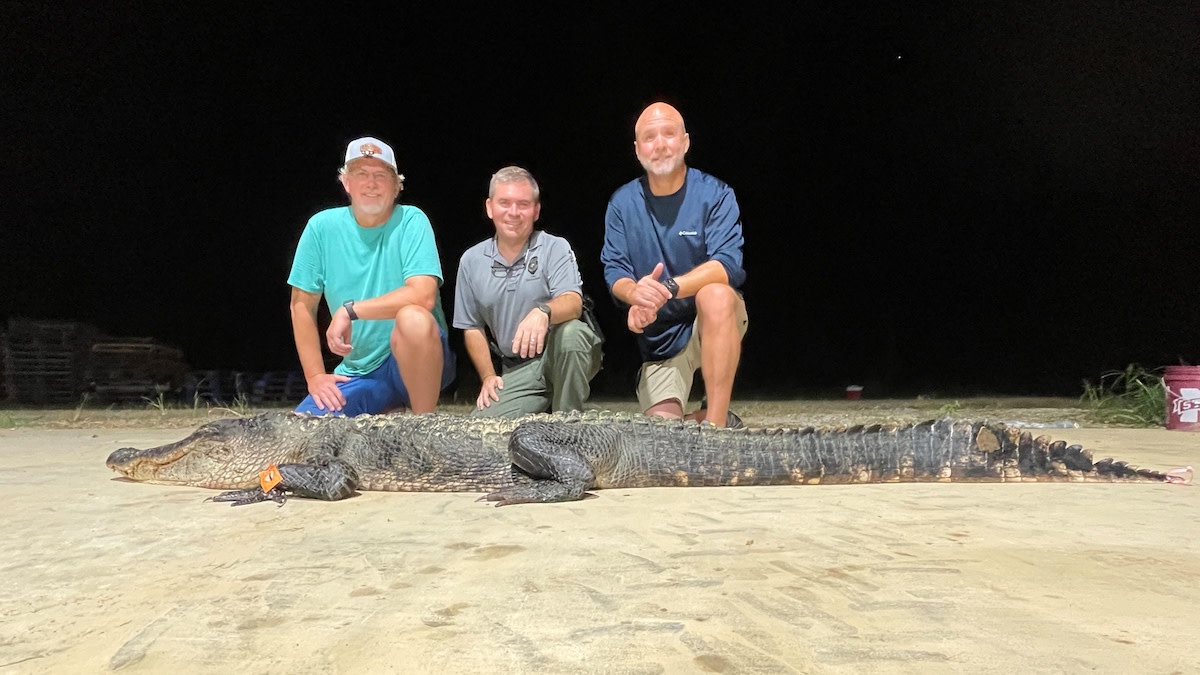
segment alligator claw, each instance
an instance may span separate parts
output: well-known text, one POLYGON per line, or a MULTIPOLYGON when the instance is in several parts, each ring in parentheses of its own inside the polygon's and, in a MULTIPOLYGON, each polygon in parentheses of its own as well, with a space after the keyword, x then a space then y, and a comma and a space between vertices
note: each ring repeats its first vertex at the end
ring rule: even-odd
POLYGON ((230 502, 232 506, 239 506, 267 501, 275 501, 280 508, 285 504, 288 498, 287 492, 279 487, 264 492, 261 488, 225 491, 213 497, 207 498, 203 501, 222 502, 230 502))
POLYGON ((580 489, 576 490, 557 482, 549 481, 536 481, 527 485, 513 486, 486 494, 477 501, 487 500, 496 502, 497 507, 510 505, 530 503, 550 503, 581 500, 593 495, 580 489))

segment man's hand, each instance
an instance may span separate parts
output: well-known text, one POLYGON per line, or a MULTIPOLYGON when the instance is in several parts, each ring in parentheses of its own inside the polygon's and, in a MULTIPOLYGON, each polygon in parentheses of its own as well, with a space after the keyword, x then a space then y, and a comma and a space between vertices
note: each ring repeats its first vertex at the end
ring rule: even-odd
POLYGON ((659 262, 651 273, 638 280, 630 295, 631 305, 643 307, 656 312, 671 299, 671 292, 658 280, 664 270, 664 264, 659 262))
POLYGON ((657 318, 657 311, 648 309, 637 305, 630 307, 627 317, 627 325, 630 331, 638 334, 642 333, 645 327, 653 323, 657 318))
POLYGON ((498 375, 492 375, 484 378, 479 395, 477 399, 477 409, 484 409, 488 407, 494 402, 499 401, 499 392, 503 387, 503 379, 498 375))
POLYGON ((331 352, 344 357, 352 351, 351 337, 352 329, 352 323, 345 308, 340 308, 331 316, 331 321, 326 333, 327 344, 331 352))
POLYGON ((522 358, 530 358, 538 355, 544 350, 546 337, 549 329, 550 319, 548 314, 534 307, 518 325, 510 350, 522 358))
POLYGON ((321 373, 306 379, 308 391, 319 409, 331 412, 340 412, 346 404, 346 400, 341 390, 337 387, 337 383, 350 381, 351 377, 335 374, 321 373))

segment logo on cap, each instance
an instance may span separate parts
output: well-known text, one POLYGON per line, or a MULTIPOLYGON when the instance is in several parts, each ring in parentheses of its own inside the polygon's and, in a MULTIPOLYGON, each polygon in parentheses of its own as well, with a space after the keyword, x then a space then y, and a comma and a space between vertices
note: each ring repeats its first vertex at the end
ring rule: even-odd
POLYGON ((383 152, 378 146, 372 143, 365 143, 360 146, 359 150, 361 155, 366 157, 370 157, 383 152))

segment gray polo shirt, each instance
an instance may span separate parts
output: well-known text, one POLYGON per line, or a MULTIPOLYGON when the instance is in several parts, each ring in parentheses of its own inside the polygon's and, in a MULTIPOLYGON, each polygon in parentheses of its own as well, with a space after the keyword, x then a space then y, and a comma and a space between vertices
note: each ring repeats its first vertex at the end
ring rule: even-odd
POLYGON ((454 306, 453 327, 460 329, 488 329, 496 339, 503 354, 510 358, 517 356, 510 350, 518 324, 538 302, 546 302, 565 292, 574 292, 582 295, 582 281, 573 249, 565 239, 535 229, 525 249, 510 266, 500 253, 494 237, 472 246, 460 258, 457 275, 454 306))

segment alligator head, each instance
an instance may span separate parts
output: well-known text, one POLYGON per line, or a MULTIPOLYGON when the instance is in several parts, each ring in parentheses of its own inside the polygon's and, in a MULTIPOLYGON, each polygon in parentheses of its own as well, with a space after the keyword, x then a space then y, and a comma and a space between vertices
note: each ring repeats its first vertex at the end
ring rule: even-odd
POLYGON ((218 420, 204 424, 186 438, 170 444, 144 449, 128 447, 111 452, 105 463, 109 468, 132 480, 152 483, 206 487, 249 487, 258 484, 259 473, 269 465, 298 461, 309 454, 310 437, 302 431, 303 417, 282 415, 260 415, 252 417, 218 420))

